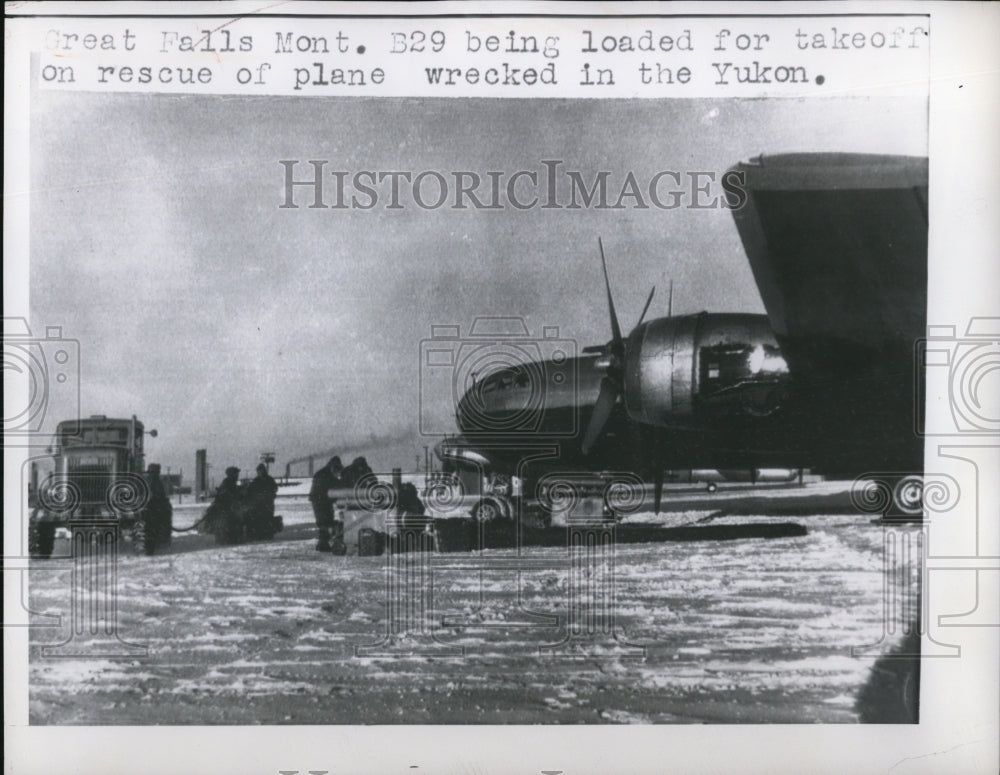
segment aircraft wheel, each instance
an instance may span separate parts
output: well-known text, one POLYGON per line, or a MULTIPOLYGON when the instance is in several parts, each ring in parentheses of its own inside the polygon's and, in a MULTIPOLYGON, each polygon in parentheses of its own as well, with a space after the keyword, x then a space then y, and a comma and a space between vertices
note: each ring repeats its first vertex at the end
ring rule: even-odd
POLYGON ((716 492, 718 488, 716 483, 711 482, 707 484, 706 489, 707 492, 712 493, 716 492))

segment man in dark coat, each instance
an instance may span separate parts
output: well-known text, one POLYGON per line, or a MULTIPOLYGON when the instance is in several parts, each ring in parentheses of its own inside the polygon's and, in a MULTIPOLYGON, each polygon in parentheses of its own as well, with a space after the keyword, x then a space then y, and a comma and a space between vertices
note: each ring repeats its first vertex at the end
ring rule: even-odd
POLYGON ((335 456, 313 476, 309 498, 313 508, 314 516, 318 530, 318 541, 316 547, 318 551, 330 552, 334 550, 331 544, 331 537, 335 542, 338 538, 342 540, 343 525, 335 520, 334 501, 329 495, 329 491, 343 486, 343 466, 339 457, 335 456))
POLYGON ((240 469, 237 467, 228 467, 225 472, 225 478, 217 489, 214 502, 221 506, 224 505, 228 506, 239 502, 242 498, 242 488, 240 487, 239 480, 240 469))
POLYGON ((278 488, 276 481, 270 476, 264 463, 260 463, 257 467, 257 476, 248 485, 246 494, 249 511, 248 518, 248 532, 252 538, 269 538, 274 536, 272 526, 274 515, 275 498, 278 488))
POLYGON ((212 524, 211 532, 215 533, 218 540, 222 543, 240 543, 243 539, 244 531, 242 510, 244 494, 239 482, 240 469, 236 467, 227 467, 225 474, 225 478, 217 489, 215 498, 207 513, 212 524))
POLYGON ((149 504, 158 506, 165 502, 169 503, 161 477, 161 466, 158 464, 149 464, 147 471, 147 480, 149 485, 150 495, 149 504))
POLYGON ((367 475, 374 473, 364 457, 358 457, 354 459, 350 465, 344 468, 343 473, 344 486, 349 487, 354 487, 367 475))
POLYGON ((160 477, 161 469, 160 464, 149 464, 145 477, 149 488, 149 499, 141 515, 142 526, 139 533, 133 533, 133 539, 143 543, 142 550, 149 555, 169 546, 171 541, 172 519, 172 507, 160 477))

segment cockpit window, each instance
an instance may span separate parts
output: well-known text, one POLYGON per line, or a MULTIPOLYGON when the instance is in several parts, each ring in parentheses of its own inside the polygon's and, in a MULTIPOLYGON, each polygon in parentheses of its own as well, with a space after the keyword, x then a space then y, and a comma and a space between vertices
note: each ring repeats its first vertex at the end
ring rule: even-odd
POLYGON ((514 387, 527 387, 530 383, 530 378, 526 369, 511 369, 496 372, 483 379, 479 384, 480 393, 484 394, 498 390, 505 390, 514 387))

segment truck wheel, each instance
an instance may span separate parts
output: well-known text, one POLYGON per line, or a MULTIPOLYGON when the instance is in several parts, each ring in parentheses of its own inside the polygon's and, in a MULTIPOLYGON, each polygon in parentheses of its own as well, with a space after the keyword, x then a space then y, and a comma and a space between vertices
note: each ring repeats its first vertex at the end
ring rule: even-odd
POLYGON ((50 557, 53 551, 56 526, 52 523, 33 521, 29 522, 29 554, 31 558, 46 559, 50 557))
POLYGON ((498 505, 492 500, 485 499, 478 502, 474 508, 472 514, 473 519, 482 522, 489 522, 502 518, 502 513, 498 505))
POLYGON ((152 525, 145 515, 136 519, 131 528, 130 534, 133 554, 151 556, 155 553, 157 534, 155 522, 152 525))

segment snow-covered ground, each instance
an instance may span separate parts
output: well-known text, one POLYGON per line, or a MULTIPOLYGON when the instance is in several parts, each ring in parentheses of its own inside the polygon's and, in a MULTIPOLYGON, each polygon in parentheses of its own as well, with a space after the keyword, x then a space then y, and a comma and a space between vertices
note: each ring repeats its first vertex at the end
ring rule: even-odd
MULTIPOLYGON (((30 711, 32 724, 452 723, 855 722, 854 699, 869 675, 874 658, 852 658, 851 648, 901 639, 900 623, 884 638, 882 528, 848 512, 796 516, 809 534, 792 538, 619 545, 613 549, 613 568, 591 550, 572 556, 566 547, 524 548, 468 554, 335 557, 315 552, 308 503, 287 501, 278 507, 288 527, 274 542, 220 548, 193 534, 176 538, 172 554, 119 558, 117 626, 121 640, 148 647, 148 655, 119 659, 43 656, 43 644, 87 645, 91 636, 71 635, 72 566, 68 560, 32 564, 29 607, 37 613, 63 616, 61 627, 33 629, 30 662, 30 711)), ((725 515, 716 499, 660 517, 667 524, 789 521, 789 517, 741 513, 756 502, 746 496, 725 515)), ((176 525, 191 524, 204 508, 202 504, 176 510, 176 525)))

